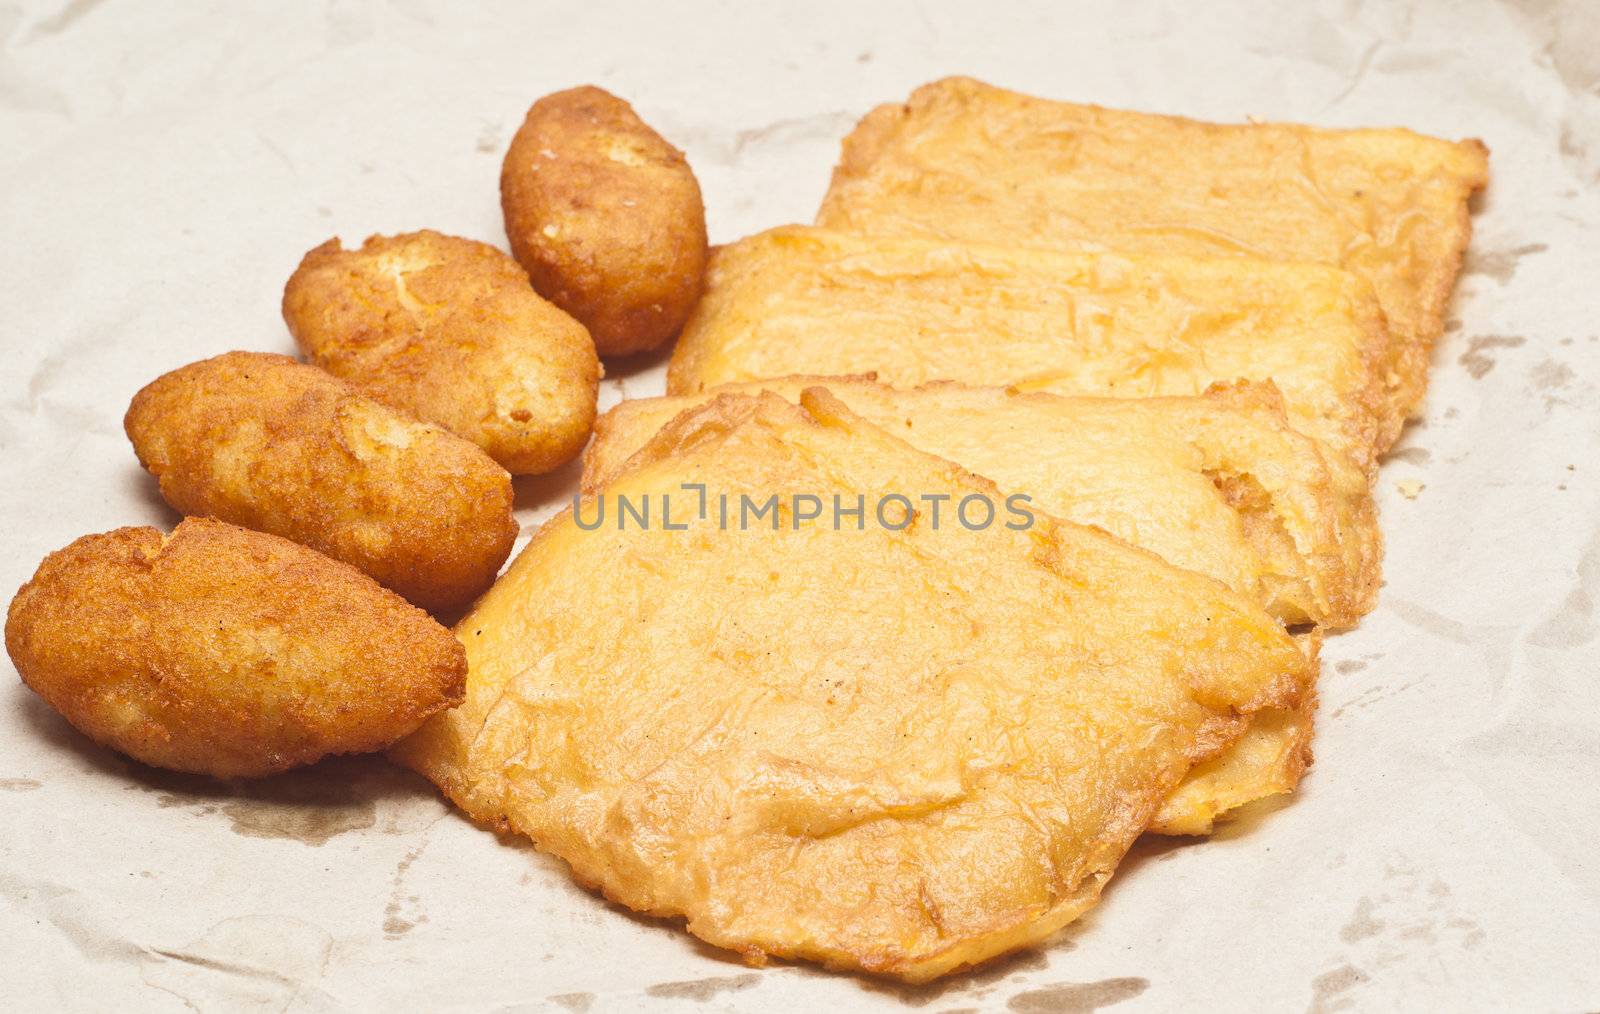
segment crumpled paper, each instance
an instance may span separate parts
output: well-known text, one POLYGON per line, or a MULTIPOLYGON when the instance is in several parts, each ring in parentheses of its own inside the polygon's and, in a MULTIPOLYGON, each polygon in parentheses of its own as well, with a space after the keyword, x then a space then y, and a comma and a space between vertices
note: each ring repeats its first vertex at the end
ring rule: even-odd
MULTIPOLYGON (((1435 367, 1425 420, 1410 427, 1378 483, 1389 554, 1381 605, 1358 629, 1328 642, 1316 765, 1297 798, 1257 810, 1207 842, 1146 841, 1136 848, 1096 910, 1046 948, 918 990, 785 965, 750 970, 671 926, 634 917, 573 886, 560 862, 468 825, 417 778, 373 758, 342 760, 254 785, 222 786, 140 768, 86 742, 18 683, 0 680, 0 1008, 354 1010, 880 1009, 1179 1010, 1202 1002, 1238 1009, 1590 1009, 1600 1006, 1600 874, 1592 822, 1600 811, 1600 321, 1600 7, 1569 2, 1151 6, 1122 3, 717 5, 458 5, 439 2, 137 5, 129 0, 0 5, 0 447, 1 589, 19 586, 44 554, 89 531, 175 520, 135 461, 118 425, 131 393, 161 371, 233 348, 292 351, 277 309, 282 284, 303 251, 321 240, 428 226, 503 244, 495 184, 503 147, 534 96, 585 81, 619 92, 687 153, 704 187, 714 242, 812 216, 842 136, 861 112, 938 76, 962 72, 1042 95, 1228 120, 1251 116, 1335 125, 1404 125, 1446 137, 1481 136, 1492 149, 1493 185, 1476 205, 1476 238, 1435 367)), ((518 487, 524 537, 572 494, 571 468, 518 487)), ((662 390, 662 358, 613 365, 601 404, 662 390)))

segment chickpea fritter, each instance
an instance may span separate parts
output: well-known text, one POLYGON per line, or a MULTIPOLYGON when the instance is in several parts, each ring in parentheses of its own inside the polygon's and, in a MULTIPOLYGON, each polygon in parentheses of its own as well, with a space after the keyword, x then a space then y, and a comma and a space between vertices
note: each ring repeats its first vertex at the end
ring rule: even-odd
POLYGON ((11 603, 5 630, 6 647, 24 682, 82 732, 98 742, 153 766, 221 777, 263 776, 335 754, 378 751, 462 699, 466 672, 464 649, 449 630, 353 568, 282 538, 207 519, 187 519, 169 537, 152 527, 132 527, 84 537, 47 557, 11 603))
POLYGON ((601 355, 624 355, 656 348, 678 333, 699 296, 708 254, 704 208, 699 186, 683 154, 643 122, 629 104, 599 88, 586 86, 547 95, 533 104, 506 153, 501 176, 502 207, 512 252, 526 270, 536 290, 586 324, 601 355))
POLYGON ((516 260, 487 244, 427 230, 388 237, 369 237, 359 250, 344 250, 336 238, 308 252, 286 285, 282 314, 299 347, 315 364, 361 387, 391 406, 444 427, 478 445, 514 475, 545 473, 571 460, 586 443, 595 415, 600 365, 585 327, 535 293, 516 260))
POLYGON ((182 367, 155 380, 134 397, 123 424, 142 464, 158 478, 164 499, 183 514, 208 516, 294 540, 354 566, 423 608, 447 610, 464 605, 490 585, 517 536, 510 476, 477 446, 436 426, 415 421, 365 395, 343 380, 282 355, 235 352, 182 367))

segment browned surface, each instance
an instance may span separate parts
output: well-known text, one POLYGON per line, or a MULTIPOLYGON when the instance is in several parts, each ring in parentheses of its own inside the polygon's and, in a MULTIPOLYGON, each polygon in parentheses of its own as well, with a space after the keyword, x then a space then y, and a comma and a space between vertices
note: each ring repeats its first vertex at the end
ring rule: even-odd
POLYGON ((446 610, 462 606, 489 585, 512 547, 518 528, 512 515, 513 493, 509 475, 476 446, 433 425, 417 422, 365 396, 342 380, 281 355, 235 352, 186 366, 154 381, 135 396, 123 424, 143 465, 157 476, 164 499, 183 514, 209 516, 297 541, 354 566, 426 609, 446 610))
POLYGON ((1387 315, 1396 352, 1392 404, 1400 413, 1415 413, 1423 397, 1430 347, 1442 332, 1447 304, 1470 234, 1469 196, 1487 183, 1487 150, 1477 139, 1451 143, 1400 129, 1330 130, 1290 124, 1224 125, 1033 98, 966 78, 949 78, 919 87, 905 104, 882 105, 867 115, 847 140, 816 224, 871 233, 1092 250, 1280 259, 1337 265, 1371 280, 1387 315))
POLYGON ((502 207, 511 248, 539 292, 586 324, 601 355, 623 355, 657 347, 678 332, 699 294, 707 253, 705 217, 698 183, 683 155, 639 118, 629 104, 598 88, 589 85, 548 95, 533 104, 507 151, 501 174, 502 207))
POLYGON ((447 629, 352 568, 284 539, 211 520, 189 519, 166 538, 155 528, 128 528, 86 537, 47 557, 11 603, 5 631, 7 649, 23 680, 82 732, 101 743, 157 767, 228 777, 270 774, 332 754, 378 750, 460 700, 467 668, 461 647, 447 629))
POLYGON ((513 475, 546 473, 580 452, 593 421, 600 369, 593 344, 582 326, 532 291, 522 270, 509 256, 489 245, 425 230, 391 237, 371 236, 359 250, 344 250, 336 238, 310 251, 287 283, 283 301, 284 318, 301 349, 314 363, 356 384, 393 407, 442 426, 480 446, 513 475))
MULTIPOLYGON (((921 982, 1042 939, 1089 908, 1126 850, 1193 765, 1223 752, 1261 708, 1295 706, 1311 686, 1313 666, 1269 615, 1223 587, 1092 529, 1041 518, 1030 529, 935 527, 923 511, 903 531, 810 524, 723 530, 685 510, 686 529, 579 529, 570 511, 552 520, 457 628, 470 657, 467 701, 394 749, 482 823, 528 835, 615 901, 657 916, 684 916, 690 932, 757 962, 772 954, 921 982)), ((681 510, 682 482, 706 482, 709 495, 902 493, 1001 496, 992 484, 866 424, 820 388, 794 406, 772 395, 724 396, 671 422, 600 491, 607 497, 672 494, 681 510)))

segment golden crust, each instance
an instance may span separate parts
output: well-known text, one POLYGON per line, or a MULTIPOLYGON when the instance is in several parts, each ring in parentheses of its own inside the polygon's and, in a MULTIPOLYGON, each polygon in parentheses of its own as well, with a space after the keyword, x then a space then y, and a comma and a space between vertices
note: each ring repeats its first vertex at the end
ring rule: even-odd
POLYGON ((5 632, 7 650, 24 681, 79 730, 99 742, 153 766, 223 777, 267 775, 332 754, 378 750, 416 728, 425 718, 460 702, 467 667, 460 643, 429 617, 354 569, 287 540, 207 519, 188 519, 168 537, 153 528, 126 528, 82 538, 48 556, 11 602, 5 632))
POLYGON ((392 407, 441 426, 478 445, 512 474, 540 474, 566 463, 583 448, 595 415, 600 368, 594 346, 583 326, 533 292, 517 262, 490 245, 426 230, 389 237, 370 236, 359 250, 344 250, 337 238, 309 251, 285 286, 283 316, 302 351, 317 365, 358 385, 392 407))
POLYGON ((1270 258, 1338 265, 1370 280, 1387 315, 1395 354, 1390 404, 1400 416, 1417 412, 1425 389, 1429 350, 1442 332, 1445 310, 1470 234, 1469 196, 1488 182, 1487 149, 1479 140, 1448 142, 1400 129, 1329 130, 1289 124, 1225 125, 1032 98, 965 78, 949 78, 917 88, 906 104, 877 107, 848 138, 816 224, 873 233, 1097 250, 1270 258))
MULTIPOLYGON (((1275 390, 1244 384, 1220 387, 1198 398, 1094 399, 969 388, 943 381, 907 391, 887 388, 864 378, 795 377, 720 387, 700 395, 627 400, 600 417, 584 457, 584 488, 592 493, 628 467, 628 460, 673 418, 724 393, 770 391, 795 402, 807 388, 824 387, 863 419, 924 450, 993 480, 1004 492, 1027 492, 1038 509, 1068 521, 1097 526, 1174 564, 1215 578, 1255 601, 1286 625, 1348 626, 1373 606, 1380 581, 1381 540, 1369 487, 1353 466, 1330 468, 1314 442, 1288 429, 1275 390)), ((1150 830, 1172 834, 1208 834, 1217 820, 1247 802, 1293 790, 1309 760, 1313 703, 1300 710, 1258 714, 1238 744, 1197 768, 1164 803, 1150 830)))
POLYGON ((1368 470, 1404 422, 1385 399, 1383 378, 1391 371, 1381 314, 1370 286, 1352 274, 1322 265, 1238 259, 1068 253, 916 239, 888 239, 807 227, 782 227, 719 248, 713 258, 706 293, 685 329, 669 366, 668 392, 685 395, 721 384, 778 376, 875 373, 882 382, 905 388, 941 379, 1059 393, 1130 397, 1200 394, 1216 381, 1272 380, 1282 392, 1292 425, 1368 470))
POLYGON ((586 324, 601 355, 625 355, 657 347, 677 333, 699 295, 707 254, 705 215, 698 183, 682 153, 643 122, 628 103, 598 88, 587 86, 547 95, 533 104, 506 153, 501 176, 502 208, 511 249, 539 292, 586 324))
POLYGON ((509 474, 476 446, 437 427, 413 420, 365 396, 340 379, 284 356, 234 352, 187 366, 158 378, 135 395, 123 424, 142 465, 157 477, 163 497, 183 514, 208 516, 291 539, 354 566, 423 608, 446 611, 463 606, 490 585, 513 545, 518 528, 512 514, 513 492, 509 474))
MULTIPOLYGON (((657 916, 684 917, 692 934, 758 962, 769 954, 922 982, 1042 939, 1092 905, 1122 855, 1191 766, 1224 750, 1258 709, 1294 706, 1312 682, 1311 665, 1272 618, 1212 580, 1180 570, 1098 531, 1040 517, 1032 529, 937 527, 922 513, 903 531, 810 525, 717 530, 714 510, 682 532, 664 527, 582 530, 570 510, 549 523, 457 629, 469 652, 468 700, 395 748, 392 755, 427 775, 479 822, 528 835, 615 901, 657 916)), ((601 493, 610 498, 683 493, 683 482, 706 482, 709 495, 941 493, 1001 497, 995 486, 864 423, 824 390, 810 390, 798 408, 771 395, 721 397, 670 422, 601 493)))

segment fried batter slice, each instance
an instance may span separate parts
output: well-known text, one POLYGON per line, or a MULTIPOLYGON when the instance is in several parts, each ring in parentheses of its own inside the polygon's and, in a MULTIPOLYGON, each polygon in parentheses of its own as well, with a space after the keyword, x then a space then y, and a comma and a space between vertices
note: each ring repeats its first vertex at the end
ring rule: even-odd
POLYGON ((1323 265, 1228 259, 1073 253, 912 239, 891 239, 803 227, 783 227, 738 241, 714 254, 706 293, 676 346, 667 377, 669 394, 689 394, 721 384, 780 376, 876 373, 880 381, 905 388, 943 379, 984 386, 1123 397, 1199 394, 1218 381, 1271 380, 1282 390, 1292 424, 1367 469, 1393 440, 1403 422, 1384 399, 1384 377, 1391 369, 1381 311, 1368 285, 1354 275, 1323 265))
POLYGON ((1380 580, 1381 538, 1368 485, 1359 471, 1336 459, 1332 467, 1313 441, 1288 428, 1277 392, 1269 386, 1244 383, 1216 387, 1202 396, 1137 399, 1067 397, 939 382, 912 389, 895 389, 862 377, 788 377, 719 387, 698 395, 627 400, 601 417, 584 459, 585 488, 599 488, 670 419, 721 394, 772 391, 795 403, 806 388, 823 386, 864 419, 912 444, 994 481, 1005 492, 1027 493, 1038 509, 1062 519, 1098 527, 1186 569, 1208 574, 1259 603, 1286 625, 1350 626, 1374 605, 1380 580))
MULTIPOLYGON (((1180 567, 1217 578, 1288 624, 1350 625, 1375 603, 1382 541, 1366 479, 1350 465, 1329 468, 1313 442, 1289 429, 1272 388, 1245 384, 1219 388, 1197 398, 1108 399, 1072 398, 938 383, 911 390, 890 389, 866 379, 797 377, 724 386, 702 395, 628 400, 602 415, 584 459, 584 488, 598 490, 670 419, 723 393, 774 392, 793 402, 809 387, 824 386, 859 416, 918 447, 995 481, 1003 492, 1026 492, 1041 511, 1075 523, 1095 525, 1180 567)), ((1310 699, 1302 710, 1262 712, 1238 744, 1194 772, 1162 806, 1150 830, 1171 834, 1209 834, 1218 818, 1253 800, 1293 791, 1309 762, 1314 716, 1310 699)), ((1317 641, 1305 645, 1315 659, 1317 641)))
POLYGON ((1488 182, 1487 149, 1479 140, 1450 142, 1399 129, 1330 130, 1290 124, 1225 125, 1039 99, 960 77, 930 83, 914 91, 907 103, 880 106, 865 117, 847 140, 816 224, 865 232, 1092 250, 1266 258, 1338 265, 1371 281, 1387 315, 1396 359, 1388 396, 1396 412, 1414 414, 1424 393, 1430 346, 1442 333, 1445 310, 1470 234, 1469 197, 1488 182))
POLYGON ((1221 753, 1261 708, 1295 706, 1311 683, 1311 664, 1270 615, 1223 587, 1095 530, 1039 517, 1024 531, 996 523, 975 531, 890 509, 881 525, 870 501, 862 524, 802 523, 797 493, 883 502, 887 494, 1001 497, 994 485, 887 435, 819 389, 794 406, 773 395, 723 397, 670 423, 607 485, 547 525, 457 629, 470 657, 467 702, 396 749, 478 821, 524 833, 614 900, 655 916, 684 917, 692 934, 758 962, 773 954, 921 982, 1043 938, 1091 906, 1127 848, 1192 766, 1221 753), (780 499, 772 522, 722 526, 716 503, 721 496, 780 499), (658 497, 651 529, 609 521, 588 532, 600 503, 639 502, 658 497), (707 511, 685 510, 685 483, 706 485, 707 511), (669 528, 660 516, 660 495, 675 505, 669 528))

